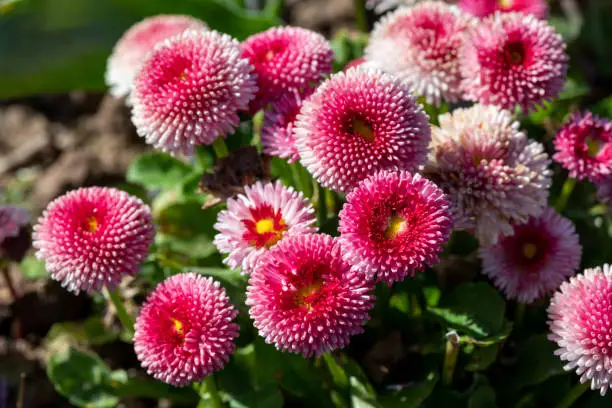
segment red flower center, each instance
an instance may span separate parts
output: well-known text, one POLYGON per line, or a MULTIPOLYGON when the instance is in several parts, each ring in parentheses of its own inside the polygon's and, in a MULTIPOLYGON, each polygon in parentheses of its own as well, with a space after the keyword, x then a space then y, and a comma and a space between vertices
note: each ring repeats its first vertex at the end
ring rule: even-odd
POLYGON ((242 237, 253 246, 259 248, 264 247, 269 248, 275 245, 282 238, 284 233, 288 228, 284 220, 280 211, 274 211, 272 207, 266 204, 260 207, 251 209, 251 219, 241 220, 246 229, 242 237))
POLYGON ((507 239, 514 241, 513 260, 519 264, 527 273, 536 273, 540 268, 542 264, 547 258, 551 248, 554 244, 546 234, 542 231, 540 231, 538 226, 526 225, 517 229, 514 236, 507 239))
POLYGON ((94 233, 98 228, 98 221, 95 216, 92 215, 87 217, 82 226, 84 230, 90 233, 94 233))
POLYGON ((515 66, 522 65, 525 59, 526 53, 525 47, 522 41, 511 41, 506 44, 503 51, 505 60, 508 65, 515 66))

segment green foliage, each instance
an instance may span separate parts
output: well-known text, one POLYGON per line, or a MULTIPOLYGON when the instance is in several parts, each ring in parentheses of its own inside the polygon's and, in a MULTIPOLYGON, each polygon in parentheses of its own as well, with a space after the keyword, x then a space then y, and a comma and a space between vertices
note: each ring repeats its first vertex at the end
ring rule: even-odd
POLYGON ((0 12, 0 99, 39 94, 68 91, 74 89, 98 91, 105 89, 103 78, 107 59, 114 44, 125 30, 144 17, 161 13, 172 14, 188 14, 204 20, 211 28, 227 33, 239 39, 243 39, 254 32, 262 31, 281 22, 275 15, 278 11, 278 2, 270 2, 268 8, 262 12, 246 11, 233 1, 223 0, 178 0, 170 2, 162 0, 40 0, 36 1, 17 1, 0 12))
POLYGON ((151 152, 143 154, 136 159, 128 169, 126 176, 126 180, 152 190, 159 189, 172 189, 181 183, 192 171, 191 167, 177 159, 167 154, 158 152, 151 152))

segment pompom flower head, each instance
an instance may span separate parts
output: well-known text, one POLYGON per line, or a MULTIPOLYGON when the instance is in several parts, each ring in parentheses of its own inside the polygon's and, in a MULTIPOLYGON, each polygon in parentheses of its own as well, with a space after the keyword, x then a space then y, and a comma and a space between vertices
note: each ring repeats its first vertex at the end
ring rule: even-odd
POLYGON ((321 82, 326 74, 331 73, 334 56, 331 46, 323 36, 313 31, 297 27, 273 27, 266 31, 252 35, 242 43, 242 55, 249 60, 256 70, 259 91, 251 107, 252 112, 259 110, 289 91, 300 92, 305 91, 321 82))
POLYGON ((459 0, 458 4, 459 8, 477 17, 486 17, 498 11, 501 12, 520 12, 526 14, 531 14, 540 19, 546 19, 548 14, 548 7, 545 0, 459 0))
POLYGON ((215 280, 192 273, 185 273, 172 276, 157 286, 147 299, 138 316, 135 327, 134 346, 138 358, 147 371, 157 379, 175 386, 184 386, 202 379, 213 372, 222 369, 235 349, 234 339, 238 336, 239 326, 231 321, 238 315, 238 311, 231 305, 224 289, 215 280))
POLYGON ((7 238, 16 237, 20 232, 21 228, 27 225, 30 221, 30 216, 27 210, 19 207, 0 205, 0 247, 7 238))
POLYGON ((585 270, 583 274, 577 275, 561 285, 560 290, 553 296, 548 310, 550 331, 549 339, 557 343, 560 348, 554 353, 567 363, 564 368, 568 371, 575 371, 580 377, 580 383, 590 381, 592 390, 599 390, 602 396, 606 394, 612 382, 612 318, 612 270, 608 264, 602 266, 585 270))
POLYGON ((287 160, 292 163, 299 159, 299 154, 296 147, 293 132, 294 127, 297 116, 300 111, 303 102, 303 98, 296 92, 290 92, 285 94, 278 99, 271 103, 270 107, 264 111, 264 122, 261 131, 261 141, 264 153, 271 156, 276 156, 287 160))
POLYGON ((551 177, 548 167, 550 161, 541 144, 530 140, 520 131, 518 122, 514 121, 509 112, 490 106, 476 105, 469 108, 460 108, 439 117, 440 127, 433 127, 430 160, 425 169, 425 174, 446 192, 452 204, 455 229, 472 232, 479 238, 481 245, 487 246, 496 243, 500 235, 511 235, 513 231, 512 225, 526 222, 530 216, 539 216, 546 206, 551 177))
POLYGON ((554 141, 556 152, 553 158, 569 171, 570 177, 581 179, 586 178, 594 182, 612 176, 612 121, 607 119, 599 118, 588 111, 583 114, 577 113, 558 131, 554 141))
POLYGON ((285 187, 278 180, 275 184, 258 182, 254 185, 245 187, 245 193, 227 201, 227 209, 219 212, 217 222, 214 227, 220 233, 215 236, 214 242, 220 253, 229 254, 224 261, 231 269, 241 267, 243 273, 250 273, 261 257, 267 254, 269 250, 286 237, 297 234, 311 233, 317 231, 313 224, 316 220, 313 208, 303 196, 301 192, 296 192, 290 187, 285 187))
POLYGON ((112 188, 91 187, 74 190, 56 199, 49 204, 34 229, 33 238, 33 245, 37 250, 36 256, 45 262, 52 278, 61 282, 71 292, 100 290, 104 285, 113 290, 124 275, 133 275, 138 272, 140 263, 145 259, 154 235, 154 229, 149 207, 139 199, 119 190, 112 188))
POLYGON ((483 264, 483 272, 490 277, 505 294, 508 299, 515 299, 522 303, 530 303, 556 290, 565 279, 573 274, 579 266, 581 257, 581 247, 574 226, 571 221, 559 215, 553 209, 547 208, 540 217, 531 217, 526 223, 515 226, 513 235, 501 239, 496 245, 486 248, 480 247, 480 254, 483 264))
POLYGON ((427 116, 411 95, 409 87, 399 79, 377 70, 358 67, 334 75, 322 84, 303 105, 294 129, 297 146, 301 162, 322 185, 337 191, 348 192, 362 180, 379 170, 392 169, 414 171, 425 162, 431 135, 427 116))
POLYGON ((249 280, 246 304, 251 307, 249 312, 259 333, 267 342, 275 345, 277 349, 294 353, 301 353, 304 357, 317 356, 346 346, 351 336, 361 333, 374 303, 373 282, 362 273, 351 270, 350 265, 342 259, 340 246, 336 239, 322 234, 310 234, 290 237, 282 241, 270 251, 253 272, 249 280))
POLYGON ((447 241, 451 231, 452 223, 449 204, 442 190, 416 173, 382 171, 362 181, 347 197, 347 201, 340 213, 339 230, 344 259, 358 272, 364 273, 370 277, 377 276, 378 280, 389 284, 398 281, 438 262, 438 254, 443 243, 447 241))
POLYGON ((132 120, 139 134, 150 144, 157 148, 174 153, 193 154, 194 145, 210 145, 218 138, 232 132, 239 122, 238 112, 245 109, 257 90, 252 68, 248 61, 240 57, 240 47, 238 42, 227 35, 212 31, 200 32, 190 30, 158 44, 143 64, 134 81, 134 87, 131 95, 133 104, 132 120))
POLYGON ((189 29, 207 31, 207 25, 202 21, 192 17, 183 15, 157 15, 138 22, 125 32, 116 44, 111 55, 108 60, 105 76, 106 83, 109 87, 109 92, 116 97, 127 96, 131 90, 133 78, 148 54, 159 42, 181 33, 189 29))
POLYGON ((507 109, 512 110, 518 105, 525 111, 530 111, 545 101, 555 98, 562 89, 564 85, 568 59, 562 37, 544 21, 538 20, 535 16, 518 13, 498 13, 479 22, 471 32, 469 39, 465 41, 461 56, 462 60, 463 87, 468 98, 507 109))
POLYGON ((397 75, 408 83, 413 93, 418 96, 424 96, 427 103, 439 105, 443 99, 450 102, 456 102, 462 97, 460 63, 459 54, 465 33, 470 25, 471 18, 454 7, 438 1, 427 1, 412 7, 402 7, 382 18, 373 31, 365 52, 366 58, 379 66, 386 71, 397 75))

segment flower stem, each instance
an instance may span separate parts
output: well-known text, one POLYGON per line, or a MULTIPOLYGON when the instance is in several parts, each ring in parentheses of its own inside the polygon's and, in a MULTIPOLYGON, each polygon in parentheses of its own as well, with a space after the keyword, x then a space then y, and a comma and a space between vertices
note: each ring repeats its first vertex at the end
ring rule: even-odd
POLYGON ((369 30, 364 0, 353 0, 354 7, 355 11, 355 18, 356 24, 359 30, 365 33, 367 33, 369 30))
POLYGON ((560 196, 559 196, 555 205, 555 209, 558 213, 562 213, 566 207, 570 197, 575 187, 576 183, 576 178, 567 178, 564 184, 563 184, 560 196))
POLYGON ((213 149, 215 151, 216 157, 220 159, 228 156, 229 154, 227 147, 222 137, 218 137, 213 143, 212 145, 213 149))
POLYGON ((588 382, 583 383, 579 383, 574 386, 556 406, 556 408, 567 408, 571 407, 590 386, 590 382, 586 381, 588 382))
POLYGON ((4 278, 10 294, 14 302, 20 298, 18 291, 16 289, 9 270, 9 262, 4 262, 0 260, 0 269, 4 278))
POLYGON ((319 228, 322 228, 327 220, 327 212, 328 212, 326 203, 325 190, 321 185, 317 184, 317 188, 316 190, 318 206, 317 210, 317 214, 318 218, 319 228))
POLYGON ((526 310, 526 306, 524 303, 518 302, 517 301, 516 305, 514 317, 514 330, 518 329, 522 327, 526 310))
POLYGON ((442 381, 444 385, 449 386, 452 384, 454 372, 459 352, 459 336, 454 332, 449 332, 446 337, 446 341, 445 354, 443 366, 442 381))
POLYGON ((216 387, 214 376, 212 374, 205 377, 201 384, 199 392, 201 398, 197 408, 221 408, 224 406, 216 387))
POLYGON ((124 328, 128 333, 131 339, 134 335, 134 321, 127 311, 119 293, 117 289, 111 291, 105 286, 104 291, 105 297, 111 302, 116 312, 117 316, 121 322, 124 328))

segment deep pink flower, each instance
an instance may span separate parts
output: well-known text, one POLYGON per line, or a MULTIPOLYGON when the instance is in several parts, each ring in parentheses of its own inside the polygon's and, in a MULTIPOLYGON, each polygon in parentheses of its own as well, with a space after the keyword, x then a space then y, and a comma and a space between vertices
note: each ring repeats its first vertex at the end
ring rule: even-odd
POLYGON ((275 156, 285 159, 291 164, 300 158, 295 143, 295 138, 293 134, 293 130, 297 116, 300 111, 303 102, 303 98, 297 92, 288 92, 270 104, 270 107, 264 111, 264 122, 261 131, 261 141, 264 153, 268 155, 275 156))
POLYGON ((27 210, 19 207, 0 205, 0 245, 2 245, 3 241, 8 238, 15 237, 18 235, 22 227, 26 226, 30 221, 30 216, 27 210))
POLYGON ((464 78, 463 87, 468 97, 481 102, 512 110, 518 105, 525 111, 532 111, 537 106, 556 97, 562 89, 565 81, 568 57, 565 51, 565 44, 562 38, 551 26, 532 15, 525 15, 521 13, 498 13, 484 19, 472 30, 469 38, 465 41, 461 56, 462 60, 461 67, 464 78))
POLYGON ((245 193, 227 201, 227 209, 219 212, 217 222, 213 227, 220 232, 215 237, 214 242, 220 253, 229 254, 224 261, 230 268, 242 268, 242 273, 250 273, 260 259, 281 240, 290 235, 311 233, 317 231, 313 225, 316 221, 313 207, 303 196, 301 192, 297 192, 291 187, 285 187, 278 180, 275 184, 258 182, 254 185, 245 187, 245 193))
POLYGON ((145 19, 135 24, 125 32, 115 45, 112 53, 107 62, 105 77, 106 83, 109 87, 109 92, 116 97, 127 96, 131 90, 133 78, 148 54, 156 45, 164 40, 190 29, 206 31, 208 26, 203 22, 190 16, 182 15, 157 15, 145 19))
POLYGON ((549 339, 557 343, 560 348, 554 353, 567 363, 564 368, 568 371, 575 370, 580 377, 580 383, 590 381, 592 390, 599 390, 602 396, 606 393, 612 381, 612 317, 612 269, 606 264, 601 267, 585 270, 583 274, 577 275, 561 285, 560 290, 553 296, 548 310, 550 331, 549 339))
POLYGON ((456 102, 462 97, 460 63, 459 54, 465 34, 472 22, 472 18, 454 7, 438 1, 427 1, 412 7, 404 7, 386 15, 377 23, 370 37, 369 43, 365 51, 366 58, 388 72, 395 74, 408 83, 413 93, 418 96, 423 96, 429 104, 439 105, 443 99, 450 102, 456 102))
POLYGON ((239 326, 232 322, 239 312, 232 306, 225 291, 218 282, 194 273, 184 273, 170 277, 156 287, 148 297, 140 312, 135 325, 134 346, 138 358, 148 373, 157 379, 175 386, 184 386, 201 380, 213 372, 222 369, 235 349, 234 339, 238 336, 239 326))
POLYGON ((358 67, 334 75, 322 84, 303 105, 294 128, 297 146, 301 162, 322 185, 337 191, 348 192, 362 180, 379 170, 390 169, 413 171, 425 162, 430 138, 430 128, 427 116, 411 95, 409 87, 399 79, 376 70, 358 67))
POLYGON ((301 353, 304 357, 317 356, 346 346, 351 336, 361 333, 374 303, 373 282, 362 273, 351 271, 350 265, 342 259, 340 246, 337 240, 329 236, 319 234, 296 235, 282 241, 268 252, 253 272, 249 280, 246 303, 250 308, 249 312, 259 333, 267 342, 275 345, 277 349, 294 353, 301 353))
POLYGON ((319 84, 323 79, 325 75, 331 73, 334 56, 331 46, 323 36, 315 32, 300 27, 273 27, 264 32, 252 35, 242 43, 242 55, 249 60, 255 68, 259 90, 256 98, 251 105, 251 111, 256 112, 289 91, 300 92, 306 91, 310 88, 319 84))
POLYGON ((540 217, 531 217, 527 223, 514 226, 514 235, 502 238, 495 246, 487 248, 481 247, 479 251, 483 264, 483 272, 490 277, 505 294, 508 299, 515 299, 522 303, 530 303, 556 290, 565 279, 573 274, 579 266, 581 257, 581 246, 573 224, 570 220, 559 215, 552 209, 548 207, 540 217))
POLYGON ((113 290, 124 275, 133 275, 137 273, 141 262, 145 259, 154 235, 154 229, 149 207, 139 199, 115 188, 91 187, 74 190, 56 199, 49 204, 34 229, 33 238, 33 246, 38 250, 35 256, 45 261, 47 270, 53 279, 60 281, 67 290, 74 292, 100 290, 104 285, 113 290))
POLYGON ((257 89, 251 65, 241 57, 239 43, 227 35, 212 31, 200 32, 190 30, 163 42, 154 49, 143 64, 134 81, 134 87, 131 95, 133 104, 132 119, 140 136, 144 137, 149 144, 166 151, 191 155, 195 145, 211 145, 217 138, 233 132, 239 121, 238 112, 247 108, 257 89))
POLYGON ((378 280, 391 284, 437 263, 442 244, 448 240, 452 226, 449 204, 443 192, 433 183, 417 174, 413 175, 407 172, 382 171, 362 181, 347 197, 347 201, 340 213, 339 230, 344 259, 350 264, 355 271, 366 274, 370 277, 377 276, 378 280))
POLYGON ((556 152, 553 158, 569 171, 569 176, 579 179, 586 178, 594 182, 612 176, 612 120, 600 118, 587 111, 583 114, 577 113, 559 130, 554 140, 556 152))
POLYGON ((541 144, 529 139, 519 129, 519 123, 513 120, 509 112, 494 107, 477 104, 469 108, 459 108, 450 113, 439 115, 439 127, 432 127, 432 142, 430 156, 424 174, 442 188, 451 200, 455 229, 473 232, 479 239, 482 246, 488 246, 496 243, 500 235, 512 235, 513 225, 526 222, 530 216, 540 216, 547 203, 551 174, 548 168, 550 161, 541 144))
POLYGON ((458 3, 459 8, 477 17, 486 17, 498 11, 501 12, 521 12, 525 14, 531 14, 540 19, 546 19, 548 14, 548 7, 545 0, 459 0, 458 3))

